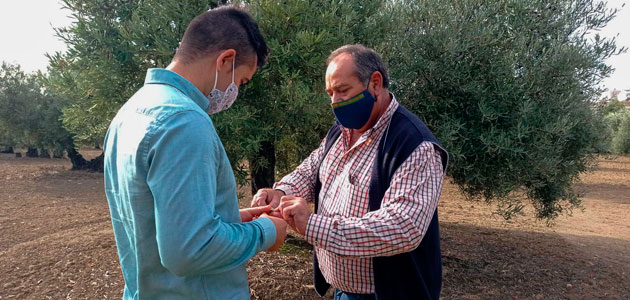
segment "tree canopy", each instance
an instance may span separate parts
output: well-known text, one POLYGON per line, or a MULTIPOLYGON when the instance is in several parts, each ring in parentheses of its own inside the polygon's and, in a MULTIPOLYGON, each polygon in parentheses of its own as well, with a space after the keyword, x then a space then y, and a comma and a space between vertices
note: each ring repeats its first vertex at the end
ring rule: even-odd
POLYGON ((612 71, 603 61, 617 52, 615 42, 592 34, 613 18, 615 11, 607 10, 604 4, 588 0, 519 1, 513 0, 488 1, 474 0, 432 0, 428 1, 405 1, 398 11, 407 26, 391 36, 386 52, 401 101, 424 119, 453 156, 449 174, 468 196, 490 200, 499 199, 500 210, 506 218, 523 209, 522 199, 514 196, 514 191, 523 191, 535 206, 539 217, 552 218, 579 205, 579 198, 571 186, 594 162, 594 153, 599 152, 602 123, 591 106, 601 93, 599 82, 612 71))
MULTIPOLYGON (((398 100, 423 119, 451 153, 452 161, 448 173, 469 197, 497 201, 505 218, 523 209, 522 193, 536 206, 538 217, 550 219, 579 205, 579 198, 571 186, 594 161, 594 153, 601 152, 603 119, 591 106, 599 94, 598 83, 612 71, 603 61, 618 52, 614 39, 602 38, 592 33, 605 26, 615 15, 603 3, 591 0, 517 0, 340 1, 274 1, 252 0, 243 2, 256 19, 272 51, 269 61, 240 92, 239 99, 231 109, 212 116, 240 183, 252 179, 252 189, 268 186, 277 178, 292 169, 316 147, 334 120, 324 88, 325 61, 330 52, 343 44, 361 43, 380 51, 388 63, 392 79, 392 89, 398 100)), ((62 122, 78 144, 92 145, 101 143, 109 123, 119 108, 142 85, 147 68, 167 66, 189 21, 198 14, 221 3, 217 1, 122 1, 63 0, 76 22, 57 31, 69 47, 66 52, 51 54, 46 87, 64 101, 62 122)))

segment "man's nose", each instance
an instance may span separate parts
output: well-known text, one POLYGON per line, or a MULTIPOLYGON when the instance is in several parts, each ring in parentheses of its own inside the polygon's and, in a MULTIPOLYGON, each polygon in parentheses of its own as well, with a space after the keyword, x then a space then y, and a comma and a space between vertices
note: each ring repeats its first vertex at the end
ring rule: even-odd
POLYGON ((335 103, 343 101, 344 99, 341 94, 337 93, 334 93, 331 97, 332 103, 335 103))

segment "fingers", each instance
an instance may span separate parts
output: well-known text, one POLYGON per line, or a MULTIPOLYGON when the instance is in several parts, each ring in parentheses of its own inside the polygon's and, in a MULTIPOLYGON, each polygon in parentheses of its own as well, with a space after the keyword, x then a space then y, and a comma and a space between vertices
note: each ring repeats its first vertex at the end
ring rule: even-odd
MULTIPOLYGON (((268 215, 279 218, 284 218, 282 217, 281 208, 279 206, 276 208, 272 208, 268 213, 268 215)), ((270 207, 272 206, 270 205, 269 205, 270 207)))
POLYGON ((297 229, 297 225, 296 218, 306 213, 307 209, 302 203, 301 199, 289 200, 284 200, 281 204, 281 208, 282 216, 293 229, 297 229))
POLYGON ((282 216, 283 220, 284 218, 293 228, 292 215, 292 210, 289 208, 294 204, 294 200, 287 200, 287 196, 285 196, 284 198, 283 196, 279 207, 279 211, 282 216))
POLYGON ((251 207, 269 205, 276 209, 279 205, 283 196, 284 192, 268 188, 260 189, 254 196, 252 200, 251 207))
POLYGON ((279 206, 281 199, 282 196, 280 192, 276 191, 273 195, 271 200, 269 204, 272 206, 270 207, 276 208, 279 206))
POLYGON ((303 198, 290 196, 286 196, 281 199, 280 209, 282 216, 293 229, 297 232, 301 234, 305 234, 306 229, 306 225, 311 214, 310 208, 307 203, 303 198))
POLYGON ((267 213, 271 211, 272 210, 271 206, 267 205, 265 206, 261 206, 249 208, 242 209, 244 210, 251 214, 253 217, 257 217, 264 213, 267 213))
POLYGON ((285 196, 280 197, 280 202, 291 201, 299 198, 291 195, 287 195, 285 196))
POLYGON ((294 196, 282 196, 280 199, 278 208, 279 207, 281 211, 286 207, 287 207, 293 204, 297 198, 294 196))
POLYGON ((264 206, 260 207, 248 208, 240 209, 239 211, 242 223, 243 222, 248 222, 258 217, 262 214, 271 211, 271 207, 269 206, 264 206))
POLYGON ((263 206, 268 204, 267 202, 268 194, 266 190, 262 189, 255 194, 252 200, 251 206, 254 207, 259 206, 263 206))
POLYGON ((280 209, 284 209, 284 208, 289 206, 293 204, 294 201, 288 198, 292 196, 285 196, 281 198, 281 201, 279 207, 280 209))
POLYGON ((275 210, 271 211, 267 214, 270 216, 278 218, 283 218, 282 213, 278 210, 275 210))
POLYGON ((294 210, 294 206, 289 206, 287 207, 282 209, 282 216, 285 221, 293 228, 295 227, 295 221, 293 217, 295 212, 294 210))

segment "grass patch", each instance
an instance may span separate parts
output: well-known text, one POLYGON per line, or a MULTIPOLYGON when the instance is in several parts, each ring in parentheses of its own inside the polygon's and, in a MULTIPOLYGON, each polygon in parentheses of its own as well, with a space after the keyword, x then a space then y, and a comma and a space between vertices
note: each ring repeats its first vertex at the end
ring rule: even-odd
POLYGON ((278 249, 279 253, 283 254, 304 255, 312 253, 313 246, 306 242, 302 237, 291 235, 293 234, 288 234, 283 245, 278 249))

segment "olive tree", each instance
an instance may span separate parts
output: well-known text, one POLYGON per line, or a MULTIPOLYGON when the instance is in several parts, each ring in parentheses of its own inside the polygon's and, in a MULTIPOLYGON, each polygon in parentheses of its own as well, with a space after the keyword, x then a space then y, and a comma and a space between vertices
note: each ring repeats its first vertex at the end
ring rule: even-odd
POLYGON ((523 191, 536 209, 538 217, 551 219, 580 205, 580 200, 572 185, 594 162, 594 156, 601 144, 601 118, 595 111, 592 104, 602 92, 598 87, 601 80, 611 72, 611 67, 604 64, 605 59, 624 49, 616 49, 615 40, 603 38, 593 32, 604 27, 614 16, 615 12, 607 9, 604 3, 588 0, 501 0, 493 1, 471 0, 398 1, 397 15, 402 19, 400 31, 390 35, 387 50, 396 92, 403 103, 423 118, 450 152, 452 159, 448 173, 469 198, 497 201, 501 213, 507 218, 523 209, 523 199, 515 195, 523 191))

